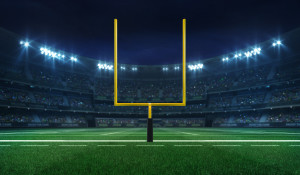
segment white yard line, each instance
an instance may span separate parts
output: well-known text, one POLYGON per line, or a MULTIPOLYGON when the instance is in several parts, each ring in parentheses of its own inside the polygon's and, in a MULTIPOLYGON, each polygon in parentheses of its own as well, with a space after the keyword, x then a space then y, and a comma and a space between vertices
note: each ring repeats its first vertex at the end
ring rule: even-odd
POLYGON ((234 142, 232 143, 237 142, 235 143, 243 142, 247 143, 248 142, 284 142, 282 143, 289 142, 300 142, 300 140, 154 140, 154 142, 213 142, 211 143, 217 142, 215 143, 219 142, 222 143, 222 142, 226 143, 224 142, 234 142))
POLYGON ((253 147, 276 147, 281 145, 250 145, 253 147))
POLYGON ((213 145, 211 146, 218 147, 238 147, 242 145, 213 145))
MULTIPOLYGON (((260 142, 267 143, 272 142, 277 143, 275 142, 282 143, 300 143, 300 140, 154 140, 154 142, 195 142, 213 142, 211 143, 218 142, 234 142, 240 143, 238 142, 246 142, 244 143, 251 142, 260 142)), ((0 140, 0 143, 19 142, 83 142, 81 143, 87 142, 85 143, 94 142, 146 142, 146 140, 0 140)))
POLYGON ((65 147, 86 147, 88 145, 60 145, 58 146, 65 147))
POLYGON ((12 145, 0 145, 0 147, 10 147, 12 145))
POLYGON ((191 135, 196 136, 194 135, 199 135, 197 134, 185 132, 179 132, 181 133, 191 135))
POLYGON ((105 135, 109 135, 121 133, 123 132, 112 132, 110 133, 100 134, 104 136, 105 135))
POLYGON ((138 147, 163 147, 165 145, 135 145, 138 147))
POLYGON ((288 146, 295 147, 300 147, 300 145, 290 145, 288 146))
POLYGON ((21 145, 19 146, 26 147, 48 147, 50 145, 21 145))
POLYGON ((15 135, 30 134, 56 134, 59 132, 11 132, 9 133, 0 133, 0 135, 15 135))
POLYGON ((99 147, 123 147, 127 145, 125 145, 96 145, 99 147))
POLYGON ((180 147, 200 147, 204 145, 175 145, 173 146, 180 147))

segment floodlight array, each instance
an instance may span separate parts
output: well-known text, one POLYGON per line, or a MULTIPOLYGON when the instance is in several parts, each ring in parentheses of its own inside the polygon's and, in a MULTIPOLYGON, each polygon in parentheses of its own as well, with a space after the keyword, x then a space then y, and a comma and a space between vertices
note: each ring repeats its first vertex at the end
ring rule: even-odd
POLYGON ((41 54, 45 55, 46 56, 52 57, 53 58, 64 59, 65 57, 65 55, 57 52, 51 51, 53 50, 47 49, 42 47, 41 49, 40 47, 41 54))
POLYGON ((261 50, 263 49, 260 48, 254 48, 254 49, 247 51, 244 52, 244 54, 240 53, 235 53, 232 57, 234 58, 224 57, 222 59, 223 62, 227 62, 231 60, 232 59, 236 59, 240 58, 240 60, 243 56, 243 55, 247 58, 261 54, 261 50))
POLYGON ((164 71, 168 71, 168 67, 163 67, 162 71, 163 70, 164 71))
POLYGON ((137 71, 137 67, 132 67, 132 71, 137 71))
POLYGON ((113 69, 113 65, 103 64, 98 63, 100 64, 97 65, 99 69, 106 70, 112 70, 113 69))
POLYGON ((20 45, 23 45, 25 47, 29 47, 30 45, 31 44, 27 41, 20 41, 20 45))
POLYGON ((193 65, 188 65, 188 68, 191 70, 198 70, 202 69, 204 65, 202 64, 197 64, 193 65))
POLYGON ((75 57, 72 57, 69 59, 73 62, 77 62, 79 60, 75 57))

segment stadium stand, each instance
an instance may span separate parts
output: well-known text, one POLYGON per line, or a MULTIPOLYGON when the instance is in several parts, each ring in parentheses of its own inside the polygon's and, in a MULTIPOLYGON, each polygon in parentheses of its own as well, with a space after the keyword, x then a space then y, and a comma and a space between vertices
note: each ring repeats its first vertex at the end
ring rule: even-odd
MULTIPOLYGON (((147 109, 143 107, 113 107, 113 70, 99 69, 96 64, 100 61, 84 57, 78 57, 78 63, 71 62, 67 59, 61 60, 39 54, 41 44, 32 42, 30 48, 23 48, 19 43, 21 37, 0 28, 0 39, 7 42, 1 42, 0 79, 0 127, 135 127, 144 127, 146 121, 147 109)), ((228 61, 222 61, 223 56, 201 60, 204 65, 202 70, 187 70, 187 107, 153 107, 155 127, 202 127, 206 126, 223 127, 300 127, 300 71, 299 50, 294 43, 299 40, 300 30, 298 29, 283 35, 284 44, 280 51, 276 48, 271 48, 270 40, 258 45, 263 48, 261 55, 248 58, 232 58, 228 61)), ((182 92, 181 71, 172 69, 177 65, 138 66, 124 64, 125 70, 120 70, 119 81, 119 100, 129 102, 176 102, 181 100, 182 92), (170 67, 168 73, 162 70, 163 67, 170 67), (130 71, 134 67, 138 70, 130 71)))

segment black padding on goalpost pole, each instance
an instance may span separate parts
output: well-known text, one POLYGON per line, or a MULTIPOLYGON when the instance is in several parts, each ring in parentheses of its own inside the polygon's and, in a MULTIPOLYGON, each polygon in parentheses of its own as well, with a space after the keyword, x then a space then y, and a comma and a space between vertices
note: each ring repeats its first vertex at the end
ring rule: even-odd
POLYGON ((153 119, 151 118, 150 120, 148 117, 147 128, 147 142, 153 142, 153 119))

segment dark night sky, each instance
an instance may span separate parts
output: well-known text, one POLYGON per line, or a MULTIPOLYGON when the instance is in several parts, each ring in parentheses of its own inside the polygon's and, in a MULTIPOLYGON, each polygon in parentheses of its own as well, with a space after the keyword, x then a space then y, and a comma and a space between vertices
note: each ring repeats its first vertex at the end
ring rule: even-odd
POLYGON ((27 0, 12 0, 8 1, 1 1, 0 12, 0 26, 21 35, 56 48, 80 55, 102 60, 113 61, 113 19, 118 17, 119 43, 119 59, 120 63, 141 64, 154 64, 181 63, 181 18, 187 18, 187 57, 188 61, 203 59, 216 56, 247 47, 266 40, 271 39, 300 26, 300 2, 287 0, 281 1, 269 1, 257 0, 249 1, 243 0, 235 2, 231 1, 181 1, 177 0, 160 2, 156 1, 78 1, 67 1, 61 0, 57 1, 27 0))

